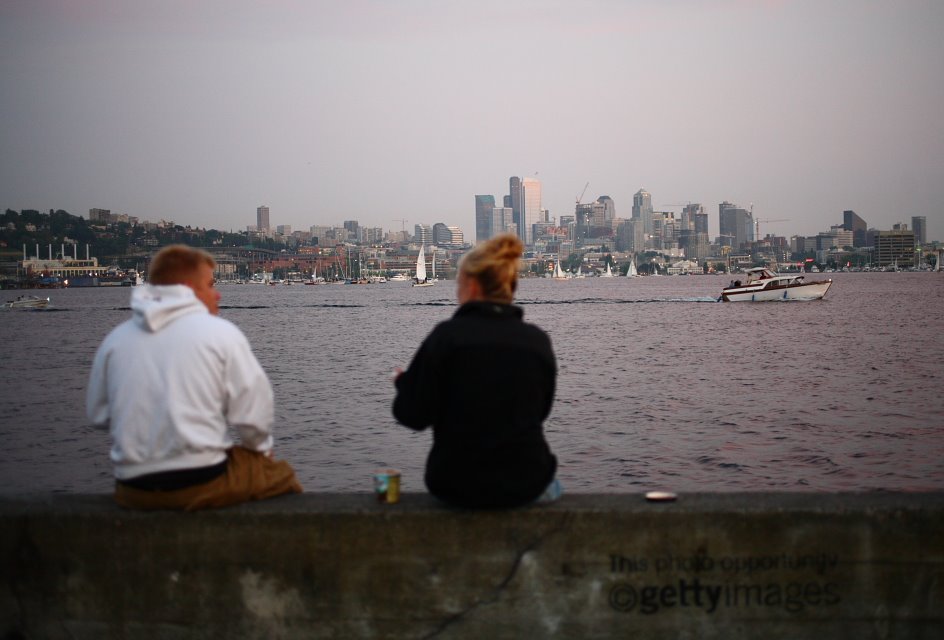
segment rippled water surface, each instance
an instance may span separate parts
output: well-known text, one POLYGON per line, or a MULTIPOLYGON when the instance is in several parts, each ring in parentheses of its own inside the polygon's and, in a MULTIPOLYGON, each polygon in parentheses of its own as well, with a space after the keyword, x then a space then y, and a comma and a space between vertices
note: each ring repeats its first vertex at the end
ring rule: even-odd
MULTIPOLYGON (((944 275, 930 273, 835 274, 833 287, 822 302, 715 303, 726 278, 705 276, 522 281, 519 298, 526 318, 551 334, 559 365, 557 400, 544 428, 560 463, 559 477, 570 492, 635 492, 656 487, 682 491, 794 490, 944 490, 944 275)), ((272 382, 277 402, 276 453, 292 462, 307 490, 368 490, 370 471, 383 465, 403 470, 404 491, 422 491, 422 468, 431 437, 396 425, 389 412, 394 390, 389 375, 395 366, 406 366, 418 345, 435 324, 454 313, 454 282, 416 289, 404 283, 358 286, 224 286, 221 315, 242 327, 272 382)), ((6 450, 0 464, 1 491, 106 492, 111 486, 107 433, 89 426, 84 416, 84 393, 91 359, 104 334, 128 316, 129 289, 80 289, 49 292, 54 307, 47 311, 0 311, 5 363, 0 389, 0 433, 6 450)))

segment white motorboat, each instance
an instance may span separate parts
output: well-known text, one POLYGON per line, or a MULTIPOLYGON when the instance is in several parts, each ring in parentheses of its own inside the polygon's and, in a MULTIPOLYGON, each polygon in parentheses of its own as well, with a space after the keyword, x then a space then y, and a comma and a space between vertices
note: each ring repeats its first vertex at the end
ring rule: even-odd
POLYGON ((782 275, 763 267, 747 269, 747 282, 733 281, 731 285, 723 289, 719 300, 727 302, 748 301, 807 300, 815 300, 823 298, 831 285, 832 280, 804 282, 804 274, 794 274, 782 275))
POLYGON ((50 301, 49 297, 41 298, 33 295, 25 296, 22 295, 13 300, 5 301, 2 306, 13 309, 43 309, 47 307, 50 301))

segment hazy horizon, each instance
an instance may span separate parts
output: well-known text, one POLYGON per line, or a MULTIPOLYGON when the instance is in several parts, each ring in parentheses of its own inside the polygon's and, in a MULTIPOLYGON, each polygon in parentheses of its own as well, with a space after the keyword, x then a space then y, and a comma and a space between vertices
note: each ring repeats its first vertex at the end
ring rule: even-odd
POLYGON ((0 102, 3 108, 0 207, 65 210, 84 217, 93 206, 150 220, 169 219, 197 226, 241 230, 255 223, 256 206, 269 205, 271 223, 300 229, 352 219, 389 230, 439 222, 456 225, 474 242, 474 194, 491 194, 500 205, 511 175, 541 179, 544 205, 556 218, 573 213, 575 199, 590 182, 583 202, 609 195, 619 217, 630 217, 633 193, 646 188, 656 210, 678 210, 686 202, 700 202, 709 216, 712 237, 718 232, 718 204, 725 200, 753 210, 763 233, 812 235, 842 221, 842 210, 851 209, 877 229, 925 215, 928 240, 944 240, 944 86, 939 79, 944 63, 944 2, 740 0, 435 2, 430 0, 323 2, 150 2, 39 0, 0 3, 0 102))

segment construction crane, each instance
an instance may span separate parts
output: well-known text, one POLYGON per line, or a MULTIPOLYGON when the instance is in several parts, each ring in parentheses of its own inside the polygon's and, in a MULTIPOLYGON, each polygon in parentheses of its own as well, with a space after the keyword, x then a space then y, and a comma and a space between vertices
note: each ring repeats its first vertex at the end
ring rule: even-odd
POLYGON ((393 221, 397 221, 401 222, 401 231, 405 231, 405 223, 409 221, 406 219, 393 219, 393 221))
POLYGON ((755 241, 760 240, 759 226, 761 222, 767 223, 770 222, 782 222, 789 221, 789 219, 757 219, 754 221, 755 227, 755 241))
POLYGON ((581 193, 576 199, 576 203, 577 205, 581 204, 582 198, 583 198, 590 183, 589 184, 589 180, 585 185, 582 192, 581 193))

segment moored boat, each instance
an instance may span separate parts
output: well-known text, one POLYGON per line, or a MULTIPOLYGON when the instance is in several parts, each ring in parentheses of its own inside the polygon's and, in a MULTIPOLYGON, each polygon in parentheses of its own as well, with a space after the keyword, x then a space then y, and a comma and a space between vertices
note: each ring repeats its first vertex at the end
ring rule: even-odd
POLYGON ((832 280, 804 282, 804 274, 794 274, 782 275, 763 267, 759 267, 746 270, 747 281, 744 285, 739 281, 735 281, 729 286, 723 289, 719 300, 727 302, 748 301, 807 300, 815 300, 823 298, 831 285, 832 280))

